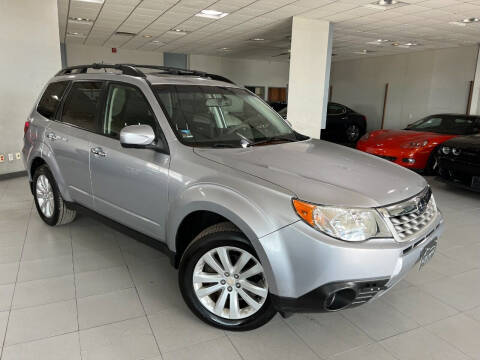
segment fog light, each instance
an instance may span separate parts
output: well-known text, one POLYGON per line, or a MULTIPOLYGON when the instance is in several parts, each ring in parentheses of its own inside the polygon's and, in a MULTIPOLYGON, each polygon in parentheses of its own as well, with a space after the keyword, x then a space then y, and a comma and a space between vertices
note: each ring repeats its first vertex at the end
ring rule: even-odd
POLYGON ((415 159, 409 158, 404 158, 403 157, 402 162, 410 164, 414 164, 415 163, 415 159))

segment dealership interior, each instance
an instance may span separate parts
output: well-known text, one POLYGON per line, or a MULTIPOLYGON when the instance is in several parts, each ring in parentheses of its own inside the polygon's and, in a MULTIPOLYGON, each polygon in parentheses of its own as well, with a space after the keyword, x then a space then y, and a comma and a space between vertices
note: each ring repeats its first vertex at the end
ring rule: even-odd
POLYGON ((0 360, 135 360, 200 359, 217 360, 311 359, 448 360, 480 359, 480 53, 480 0, 0 0, 0 242, 0 360))

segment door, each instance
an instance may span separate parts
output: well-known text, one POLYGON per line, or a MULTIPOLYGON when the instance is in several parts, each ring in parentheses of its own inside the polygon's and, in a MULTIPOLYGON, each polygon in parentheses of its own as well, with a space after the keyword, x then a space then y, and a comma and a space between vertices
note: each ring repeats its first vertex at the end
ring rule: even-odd
POLYGON ((90 142, 90 135, 97 130, 97 121, 101 107, 104 90, 104 82, 92 81, 80 81, 73 83, 63 105, 62 110, 56 121, 52 121, 46 131, 46 141, 52 149, 55 159, 65 180, 65 184, 74 201, 92 209, 93 202, 90 178, 89 160, 90 142))
POLYGON ((343 105, 334 103, 328 103, 327 112, 326 128, 322 132, 324 136, 321 138, 332 139, 342 139, 344 135, 348 117, 346 108, 343 105))
POLYGON ((153 237, 161 240, 165 238, 165 221, 168 209, 168 175, 170 159, 169 155, 150 149, 125 148, 121 146, 119 139, 121 129, 128 125, 143 124, 150 125, 156 131, 157 137, 162 135, 153 112, 147 100, 140 89, 134 86, 118 83, 109 83, 107 99, 104 114, 100 122, 100 134, 93 135, 90 155, 94 206, 96 211, 122 224, 153 237))

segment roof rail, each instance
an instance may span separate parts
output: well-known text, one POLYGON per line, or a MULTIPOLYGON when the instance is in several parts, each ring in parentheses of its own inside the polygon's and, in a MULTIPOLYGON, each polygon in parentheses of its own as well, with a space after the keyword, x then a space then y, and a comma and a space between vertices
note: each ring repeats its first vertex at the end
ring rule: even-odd
POLYGON ((164 66, 154 65, 148 65, 126 64, 121 64, 123 65, 130 66, 135 68, 139 68, 159 70, 165 73, 175 75, 194 75, 202 77, 207 77, 211 79, 230 83, 235 84, 234 82, 227 78, 219 75, 208 73, 202 71, 186 69, 181 68, 164 66))
POLYGON ((145 75, 140 71, 132 66, 128 65, 120 64, 105 64, 96 63, 88 65, 80 65, 68 67, 61 70, 55 76, 68 75, 66 74, 87 73, 87 69, 114 69, 122 71, 122 74, 134 76, 144 77, 145 75))
POLYGON ((154 65, 119 64, 105 64, 96 63, 89 65, 80 65, 68 67, 61 70, 55 76, 59 76, 71 74, 87 73, 88 69, 114 69, 122 71, 122 74, 127 75, 145 78, 146 74, 140 70, 141 68, 158 70, 166 74, 179 75, 191 75, 209 78, 213 80, 221 81, 235 84, 233 81, 220 75, 212 74, 200 71, 173 67, 154 65))

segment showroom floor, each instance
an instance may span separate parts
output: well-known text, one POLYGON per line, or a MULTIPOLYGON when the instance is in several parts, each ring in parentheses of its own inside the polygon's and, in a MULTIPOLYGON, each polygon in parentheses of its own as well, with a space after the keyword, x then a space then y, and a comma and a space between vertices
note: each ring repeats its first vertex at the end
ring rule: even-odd
POLYGON ((263 328, 246 333, 227 333, 205 325, 195 318, 185 306, 177 288, 176 271, 171 268, 165 256, 87 217, 79 217, 69 226, 50 228, 42 223, 34 208, 25 178, 0 181, 0 338, 3 344, 2 360, 33 359, 63 360, 78 359, 152 360, 161 359, 330 359, 480 359, 480 194, 452 188, 430 179, 437 200, 446 217, 446 231, 440 242, 439 251, 430 263, 420 272, 415 270, 389 294, 372 304, 338 313, 296 315, 286 320, 278 316, 263 328))

